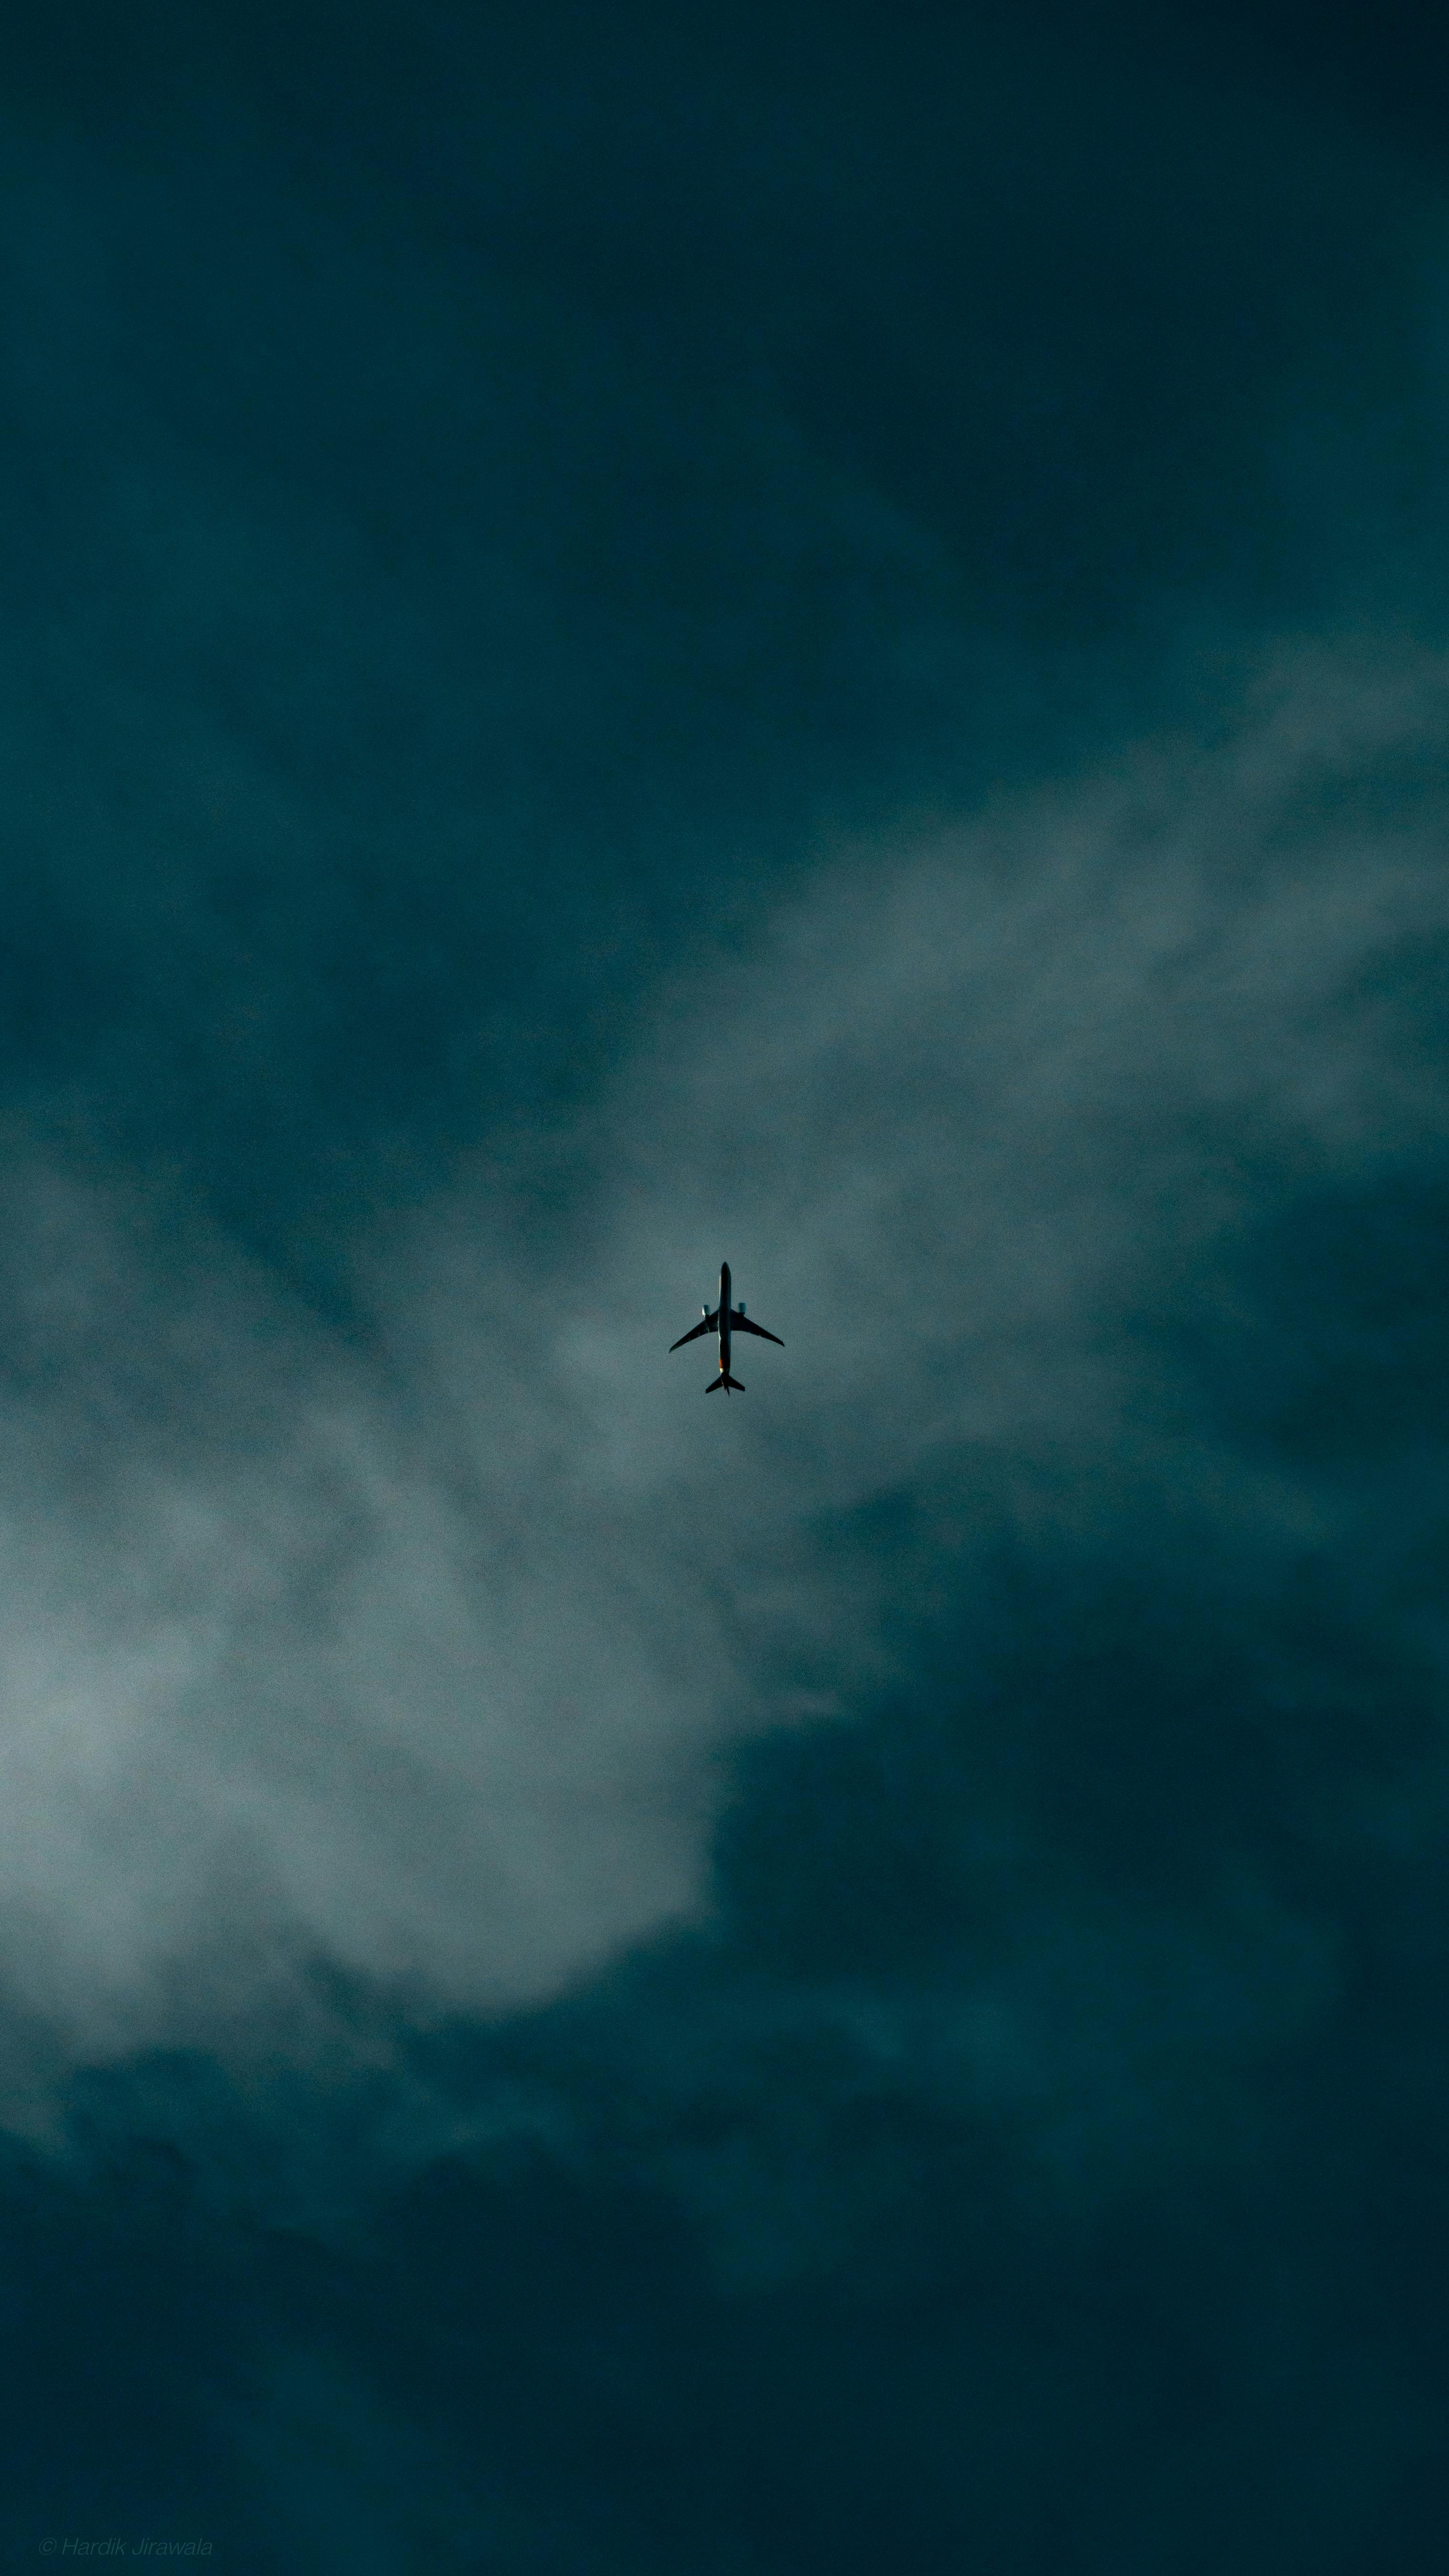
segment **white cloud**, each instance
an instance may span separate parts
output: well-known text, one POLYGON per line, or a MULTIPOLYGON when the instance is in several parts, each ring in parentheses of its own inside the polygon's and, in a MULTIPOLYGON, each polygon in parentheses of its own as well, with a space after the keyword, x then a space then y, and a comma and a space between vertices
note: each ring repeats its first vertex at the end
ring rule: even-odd
POLYGON ((1373 669, 1327 653, 1286 657, 1212 749, 1175 743, 1129 752, 1087 782, 830 859, 743 959, 676 985, 568 1146, 580 1184, 562 1251, 529 1241, 527 1144, 504 1179, 482 1169, 368 1272, 377 1342, 348 1347, 169 1207, 10 1155, 3 1283, 13 1382, 0 1425, 0 1925, 11 1994, 93 2047, 208 2028, 271 2003, 309 1954, 405 1984, 421 2004, 487 2008, 540 1998, 700 1900, 714 1751, 739 1731, 831 1705, 885 1665, 877 1569, 839 1536, 841 1513, 951 1464, 933 1508, 962 1528, 974 1505, 966 1458, 989 1459, 1022 1513, 1088 1516, 1103 1455, 1268 1544, 1330 1525, 1325 1498, 1238 1458, 1130 1326, 1163 1270, 1246 1221, 1264 1168, 1329 1177, 1423 1151, 1444 1132, 1440 1080, 1396 1002, 1395 957, 1449 924, 1434 757, 1444 742, 1444 667, 1421 658, 1373 669), (664 1357, 724 1257, 786 1351, 747 1346, 745 1403, 704 1400, 705 1346, 664 1357))

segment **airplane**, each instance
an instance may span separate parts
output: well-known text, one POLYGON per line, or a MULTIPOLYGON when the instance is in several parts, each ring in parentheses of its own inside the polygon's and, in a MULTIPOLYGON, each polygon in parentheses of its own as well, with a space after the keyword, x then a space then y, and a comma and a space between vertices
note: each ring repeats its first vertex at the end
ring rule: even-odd
POLYGON ((756 1335, 784 1347, 781 1339, 747 1318, 743 1302, 736 1308, 731 1307, 731 1276, 728 1262, 721 1265, 718 1304, 716 1310, 702 1309, 703 1320, 671 1346, 671 1351, 704 1334, 718 1333, 720 1372, 705 1391, 745 1391, 743 1384, 730 1374, 731 1336, 734 1329, 756 1335))

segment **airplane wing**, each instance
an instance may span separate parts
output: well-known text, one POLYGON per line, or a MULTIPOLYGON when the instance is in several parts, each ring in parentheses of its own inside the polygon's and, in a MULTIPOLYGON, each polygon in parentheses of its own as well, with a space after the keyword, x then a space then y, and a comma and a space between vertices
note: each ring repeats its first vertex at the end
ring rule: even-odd
POLYGON ((749 1318, 742 1312, 731 1310, 729 1319, 732 1331, 740 1331, 770 1340, 779 1346, 785 1347, 780 1338, 772 1334, 749 1318))
POLYGON ((695 1338, 717 1331, 717 1315, 707 1316, 669 1348, 672 1352, 695 1338))

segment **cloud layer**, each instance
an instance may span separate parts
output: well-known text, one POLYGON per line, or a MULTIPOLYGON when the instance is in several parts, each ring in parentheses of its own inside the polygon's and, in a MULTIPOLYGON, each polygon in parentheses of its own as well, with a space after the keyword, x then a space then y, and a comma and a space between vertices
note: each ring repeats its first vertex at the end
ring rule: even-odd
POLYGON ((399 1986, 422 2012, 534 2002, 708 1897, 705 1860, 723 1749, 746 1732, 858 1705, 972 1597, 973 1571, 1004 1538, 1130 1540, 1221 1565, 1257 1599, 1306 1561, 1349 1558, 1392 1608, 1392 1486, 1334 1475, 1335 1405, 1362 1405, 1362 1365, 1326 1387, 1321 1318, 1306 1312, 1301 1347, 1254 1298, 1255 1252, 1295 1210, 1423 1172, 1443 1151, 1444 1095, 1427 971, 1449 926, 1441 864, 1446 673, 1430 657, 1284 651, 1226 708, 1214 742, 1131 745, 1092 775, 960 822, 907 823, 871 844, 818 852, 806 891, 668 989, 606 1092, 564 1127, 524 1134, 358 1263, 359 1331, 327 1327, 153 1185, 126 1190, 16 1136, 7 1159, 4 1698, 6 1975, 14 2001, 97 2047, 265 2018, 318 1962, 399 1986), (699 1352, 663 1356, 723 1258, 787 1350, 750 1349, 744 1402, 704 1409, 699 1352), (1313 1400, 1324 1416, 1316 1452, 1274 1419, 1313 1400))

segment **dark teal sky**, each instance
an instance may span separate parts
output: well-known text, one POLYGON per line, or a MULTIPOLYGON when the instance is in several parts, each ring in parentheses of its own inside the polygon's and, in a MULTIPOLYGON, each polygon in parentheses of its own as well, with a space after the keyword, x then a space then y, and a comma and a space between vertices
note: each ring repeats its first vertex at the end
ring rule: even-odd
POLYGON ((1411 10, 1054 11, 217 6, 15 20, 0 38, 0 815, 0 2136, 7 2566, 63 2542, 209 2542, 212 2565, 285 2576, 873 2576, 897 2566, 1024 2576, 1426 2576, 1442 2557, 1449 1786, 1444 1709, 1449 313, 1448 56, 1411 10), (752 1344, 744 1403, 706 1407, 698 1352, 666 1357, 726 1258, 783 1352, 752 1344))

